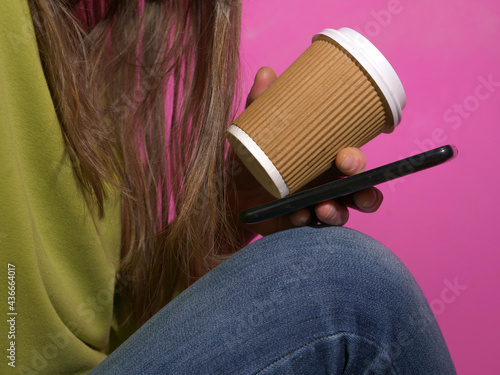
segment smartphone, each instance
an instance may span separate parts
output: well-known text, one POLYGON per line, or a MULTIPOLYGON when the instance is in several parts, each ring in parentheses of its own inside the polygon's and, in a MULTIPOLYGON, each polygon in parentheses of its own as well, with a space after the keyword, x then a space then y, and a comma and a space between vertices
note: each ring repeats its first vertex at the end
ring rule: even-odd
POLYGON ((320 202, 341 197, 379 184, 388 181, 436 166, 454 158, 458 152, 456 147, 452 145, 445 145, 380 167, 337 180, 260 205, 240 213, 240 218, 243 223, 255 223, 290 213, 300 209, 313 206, 320 202))

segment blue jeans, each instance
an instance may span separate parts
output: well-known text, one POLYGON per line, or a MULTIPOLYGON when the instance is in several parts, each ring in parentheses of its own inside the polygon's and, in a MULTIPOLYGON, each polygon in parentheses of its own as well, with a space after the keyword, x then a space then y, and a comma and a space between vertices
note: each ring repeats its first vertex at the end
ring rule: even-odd
POLYGON ((305 227, 281 232, 260 239, 240 251, 206 275, 166 306, 94 370, 92 374, 296 374, 455 374, 455 369, 440 330, 423 294, 407 269, 389 250, 371 238, 353 230, 337 227, 305 227))

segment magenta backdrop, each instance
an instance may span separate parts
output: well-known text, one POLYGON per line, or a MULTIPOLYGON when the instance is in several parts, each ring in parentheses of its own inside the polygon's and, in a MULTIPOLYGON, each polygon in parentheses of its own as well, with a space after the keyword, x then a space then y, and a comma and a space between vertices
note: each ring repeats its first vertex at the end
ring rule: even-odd
POLYGON ((500 139, 500 4, 497 0, 343 0, 244 0, 243 5, 242 58, 243 93, 248 93, 255 73, 260 66, 269 65, 279 74, 308 46, 313 35, 325 28, 351 27, 361 32, 377 46, 392 64, 403 82, 408 100, 401 125, 392 134, 382 135, 363 148, 371 168, 450 142, 459 148, 458 159, 442 166, 381 186, 385 200, 379 211, 373 214, 352 213, 348 226, 368 234, 382 242, 395 252, 415 276, 436 315, 459 374, 500 374, 500 346, 498 338, 500 331, 500 229, 499 166, 497 154, 493 152, 500 139), (460 287, 449 288, 450 283, 460 287))

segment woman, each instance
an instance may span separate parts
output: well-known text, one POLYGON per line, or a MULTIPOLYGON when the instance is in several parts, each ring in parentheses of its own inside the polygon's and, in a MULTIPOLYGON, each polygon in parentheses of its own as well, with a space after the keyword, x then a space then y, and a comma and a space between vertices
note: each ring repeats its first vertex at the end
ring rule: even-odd
MULTIPOLYGON (((4 346, 10 349, 9 370, 25 373, 87 373, 103 361, 95 373, 285 373, 453 373, 453 366, 434 318, 414 280, 388 250, 361 234, 343 228, 305 227, 318 221, 328 225, 343 225, 348 219, 347 206, 366 212, 376 211, 383 197, 375 188, 359 193, 344 202, 323 202, 316 207, 313 216, 306 210, 251 227, 239 224, 236 213, 270 198, 227 151, 225 131, 232 117, 237 78, 240 2, 223 0, 160 1, 130 0, 22 0, 0 4, 0 36, 1 156, 1 261, 14 269, 10 302, 16 321, 4 346), (259 234, 267 236, 231 256, 259 234)), ((355 174, 364 169, 366 159, 358 149, 345 149, 336 160, 335 174, 355 174)), ((260 70, 248 99, 252 102, 276 77, 269 68, 260 70)))

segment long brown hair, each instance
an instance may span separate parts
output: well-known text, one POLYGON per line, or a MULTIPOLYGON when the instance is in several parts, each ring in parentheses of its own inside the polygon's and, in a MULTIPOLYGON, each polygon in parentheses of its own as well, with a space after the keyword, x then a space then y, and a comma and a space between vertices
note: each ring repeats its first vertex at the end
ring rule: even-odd
POLYGON ((111 188, 120 190, 122 198, 123 241, 121 275, 131 282, 127 290, 138 321, 143 323, 171 299, 174 295, 216 264, 234 245, 234 224, 228 219, 226 174, 224 170, 224 157, 226 153, 225 131, 232 116, 238 69, 240 14, 240 1, 222 0, 108 0, 98 1, 28 0, 43 65, 59 118, 66 145, 85 195, 102 215, 104 202, 111 188))

